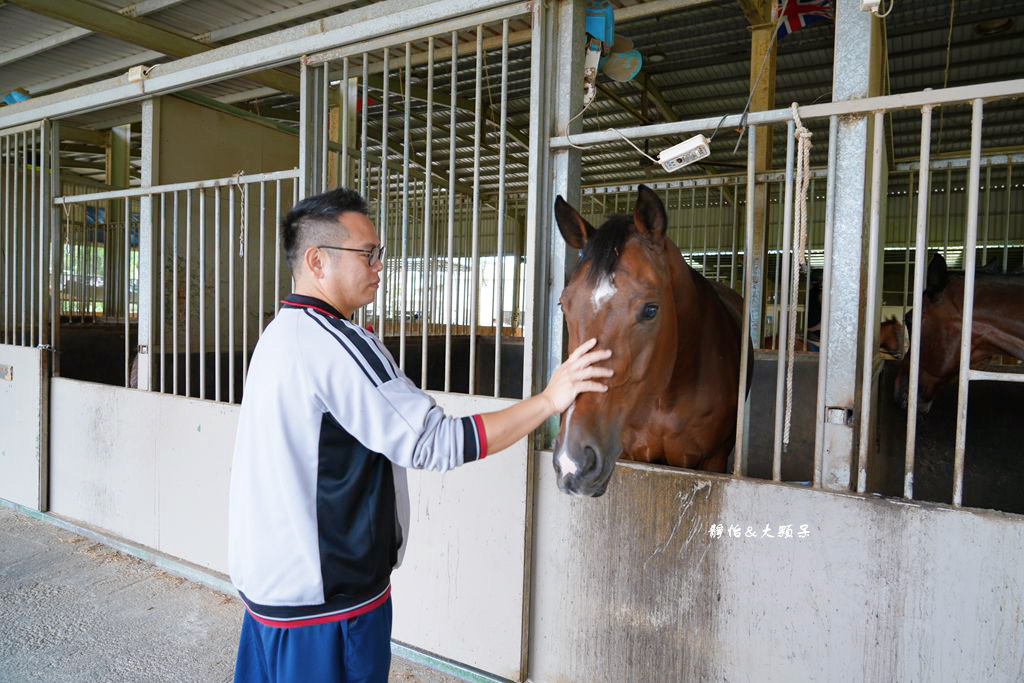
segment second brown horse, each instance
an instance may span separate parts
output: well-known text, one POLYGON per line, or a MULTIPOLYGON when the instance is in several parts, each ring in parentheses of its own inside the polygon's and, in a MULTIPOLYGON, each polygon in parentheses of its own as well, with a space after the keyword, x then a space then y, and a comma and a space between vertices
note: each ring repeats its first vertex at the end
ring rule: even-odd
MULTIPOLYGON (((559 196, 554 209, 560 232, 569 245, 581 251, 580 260, 559 300, 568 328, 570 349, 593 337, 614 353, 606 364, 615 371, 607 392, 583 394, 563 416, 553 462, 560 490, 579 495, 598 496, 604 494, 618 458, 722 472, 734 444, 741 350, 742 299, 730 289, 710 282, 686 264, 679 249, 666 234, 667 214, 656 192, 641 184, 633 214, 612 216, 597 230, 559 196)), ((747 385, 749 391, 752 362, 748 364, 747 385)))

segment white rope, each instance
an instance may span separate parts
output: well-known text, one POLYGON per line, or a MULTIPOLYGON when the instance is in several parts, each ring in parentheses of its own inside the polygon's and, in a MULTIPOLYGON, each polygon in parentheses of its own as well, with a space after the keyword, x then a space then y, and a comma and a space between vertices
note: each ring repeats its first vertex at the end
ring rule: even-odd
POLYGON ((791 268, 791 285, 789 307, 787 351, 786 399, 783 441, 784 447, 789 447, 792 413, 793 379, 796 333, 796 315, 799 298, 799 279, 802 269, 806 267, 807 213, 806 206, 810 175, 810 154, 812 133, 803 125, 798 112, 798 105, 794 102, 792 106, 793 117, 796 125, 795 136, 797 140, 796 191, 793 217, 795 233, 794 238, 794 262, 791 268))

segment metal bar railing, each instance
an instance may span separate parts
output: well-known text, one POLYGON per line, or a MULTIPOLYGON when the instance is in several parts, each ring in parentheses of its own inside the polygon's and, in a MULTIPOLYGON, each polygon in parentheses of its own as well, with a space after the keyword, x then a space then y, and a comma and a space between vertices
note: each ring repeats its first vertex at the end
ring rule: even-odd
POLYGON ((752 360, 749 356, 749 347, 751 308, 750 297, 746 294, 751 291, 753 269, 747 267, 753 251, 754 233, 754 211, 757 126, 750 126, 748 131, 746 228, 744 274, 744 306, 741 336, 741 347, 736 422, 733 474, 739 476, 744 474, 743 469, 746 451, 745 442, 747 383, 747 367, 752 360))
MULTIPOLYGON (((964 250, 964 283, 960 351, 960 358, 956 436, 954 455, 953 488, 952 504, 957 507, 962 506, 964 466, 966 443, 966 430, 970 377, 970 367, 972 343, 972 332, 975 286, 980 156, 983 109, 983 100, 979 98, 972 102, 972 115, 967 219, 964 250)), ((919 331, 915 336, 921 336, 919 331)), ((918 325, 915 330, 921 329, 918 325)))
POLYGON ((930 193, 930 180, 929 165, 932 107, 927 105, 922 110, 922 118, 920 144, 920 164, 915 251, 915 266, 912 314, 913 318, 912 329, 916 331, 911 340, 908 402, 907 415, 905 463, 904 472, 904 498, 913 499, 914 468, 916 437, 918 395, 920 364, 922 303, 926 270, 924 266, 926 259, 927 222, 930 193))

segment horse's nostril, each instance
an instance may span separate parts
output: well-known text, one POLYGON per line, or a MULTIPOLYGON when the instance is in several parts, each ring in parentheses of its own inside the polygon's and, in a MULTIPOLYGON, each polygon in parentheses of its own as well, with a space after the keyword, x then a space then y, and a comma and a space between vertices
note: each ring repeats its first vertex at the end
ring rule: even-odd
POLYGON ((589 445, 584 448, 584 459, 581 468, 581 474, 585 475, 597 469, 598 465, 598 460, 596 451, 589 445))

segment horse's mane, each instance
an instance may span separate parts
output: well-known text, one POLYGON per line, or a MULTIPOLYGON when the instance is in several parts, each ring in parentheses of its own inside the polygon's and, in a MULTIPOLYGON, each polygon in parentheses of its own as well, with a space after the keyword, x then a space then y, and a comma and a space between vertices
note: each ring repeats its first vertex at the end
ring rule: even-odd
POLYGON ((614 271, 630 232, 633 217, 619 214, 615 214, 609 217, 601 228, 594 231, 581 253, 577 266, 577 269, 589 260, 592 264, 589 272, 589 276, 593 282, 605 275, 611 275, 614 271))

